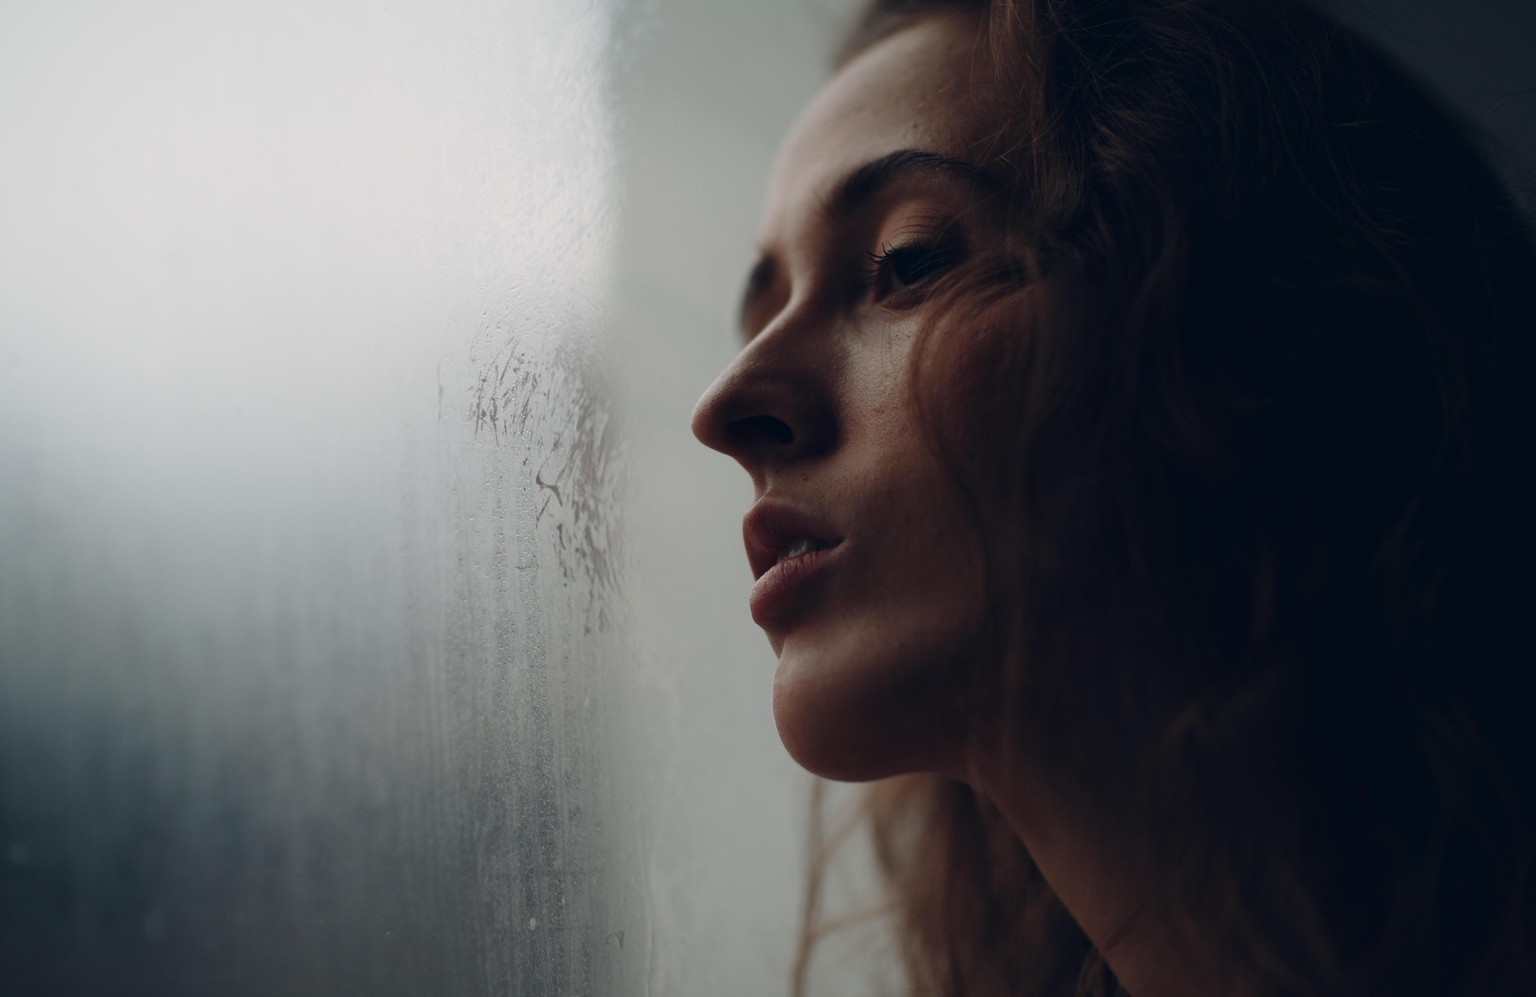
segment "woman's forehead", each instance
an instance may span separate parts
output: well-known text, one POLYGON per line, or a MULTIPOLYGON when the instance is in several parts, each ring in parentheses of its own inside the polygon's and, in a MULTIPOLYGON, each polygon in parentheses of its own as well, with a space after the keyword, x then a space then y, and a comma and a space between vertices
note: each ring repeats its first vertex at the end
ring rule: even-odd
POLYGON ((826 199, 844 177, 861 165, 902 148, 961 157, 984 130, 978 102, 981 51, 978 44, 977 20, 971 16, 948 15, 924 20, 877 43, 845 65, 807 106, 786 138, 770 181, 763 226, 765 236, 826 199))

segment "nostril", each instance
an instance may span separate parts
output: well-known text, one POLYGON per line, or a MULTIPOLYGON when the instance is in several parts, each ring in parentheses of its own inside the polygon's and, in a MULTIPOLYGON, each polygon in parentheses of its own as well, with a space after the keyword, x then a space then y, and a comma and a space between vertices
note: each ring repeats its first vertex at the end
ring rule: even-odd
POLYGON ((794 442, 794 434, 789 425, 780 419, 769 415, 757 415, 731 421, 725 428, 733 448, 745 450, 785 446, 794 442))

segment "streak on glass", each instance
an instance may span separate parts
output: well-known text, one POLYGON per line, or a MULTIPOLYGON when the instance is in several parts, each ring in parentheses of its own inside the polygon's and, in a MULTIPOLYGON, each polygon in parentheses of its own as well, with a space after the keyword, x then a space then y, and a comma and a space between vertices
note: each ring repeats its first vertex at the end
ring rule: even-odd
POLYGON ((616 512, 624 452, 607 402, 604 313, 614 214, 605 66, 611 11, 602 1, 229 3, 61 1, 0 12, 0 489, 0 994, 625 994, 644 981, 644 925, 635 922, 622 744, 616 742, 619 587, 616 512))

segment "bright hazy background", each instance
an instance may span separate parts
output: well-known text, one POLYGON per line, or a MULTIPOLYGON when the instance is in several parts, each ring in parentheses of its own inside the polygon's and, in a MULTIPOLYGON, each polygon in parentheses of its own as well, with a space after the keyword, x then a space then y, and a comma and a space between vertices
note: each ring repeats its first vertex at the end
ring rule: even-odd
MULTIPOLYGON (((804 877, 810 783, 779 748, 768 707, 773 655, 750 619, 739 520, 752 498, 745 474, 688 435, 691 405, 734 352, 733 305, 751 257, 760 197, 778 140, 824 75, 848 0, 323 0, 227 4, 56 0, 0 5, 0 667, 0 991, 76 994, 468 994, 764 997, 785 994, 804 877)), ((1523 0, 1337 0, 1344 14, 1410 61, 1508 145, 1507 173, 1528 180, 1536 149, 1536 5, 1523 0)), ((852 935, 818 963, 819 993, 874 994, 894 961, 875 935, 852 935)), ((864 881, 854 860, 833 901, 852 904, 864 881)))

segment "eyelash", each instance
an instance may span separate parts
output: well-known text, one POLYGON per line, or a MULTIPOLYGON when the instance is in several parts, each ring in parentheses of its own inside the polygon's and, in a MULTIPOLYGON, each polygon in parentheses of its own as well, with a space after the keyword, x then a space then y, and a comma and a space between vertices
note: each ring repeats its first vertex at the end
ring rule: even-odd
POLYGON ((865 286, 877 292, 884 291, 877 300, 893 294, 914 290, 923 286, 932 278, 955 266, 964 256, 963 248, 956 245, 931 244, 919 241, 896 246, 883 245, 880 251, 867 251, 869 262, 864 269, 863 277, 865 286), (918 266, 918 272, 912 280, 900 277, 897 268, 905 263, 918 266), (901 286, 885 287, 893 278, 904 281, 901 286))

